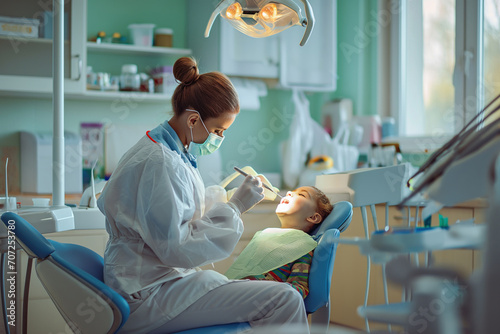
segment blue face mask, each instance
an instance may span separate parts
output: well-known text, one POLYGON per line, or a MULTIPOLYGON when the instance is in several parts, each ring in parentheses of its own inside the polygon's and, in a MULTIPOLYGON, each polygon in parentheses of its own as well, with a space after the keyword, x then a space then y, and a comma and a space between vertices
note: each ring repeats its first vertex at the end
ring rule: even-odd
MULTIPOLYGON (((192 127, 190 128, 191 134, 191 141, 188 148, 188 152, 193 155, 197 156, 202 155, 207 155, 212 153, 216 151, 220 147, 223 140, 224 140, 224 136, 219 136, 213 133, 209 132, 201 118, 200 114, 200 120, 203 126, 209 135, 205 141, 201 144, 193 142, 193 134, 192 127)), ((196 111, 199 115, 199 112, 195 110, 189 109, 185 109, 189 111, 196 111)))

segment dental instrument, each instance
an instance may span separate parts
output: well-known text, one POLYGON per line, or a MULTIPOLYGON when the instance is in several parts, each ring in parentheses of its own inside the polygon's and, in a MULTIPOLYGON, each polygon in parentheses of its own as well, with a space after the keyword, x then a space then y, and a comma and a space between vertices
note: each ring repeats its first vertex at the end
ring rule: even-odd
MULTIPOLYGON (((281 198, 284 198, 280 194, 275 191, 270 187, 264 183, 263 182, 262 186, 270 191, 276 195, 281 198)), ((245 177, 249 175, 250 174, 248 174, 239 168, 235 166, 234 165, 234 169, 245 177)))

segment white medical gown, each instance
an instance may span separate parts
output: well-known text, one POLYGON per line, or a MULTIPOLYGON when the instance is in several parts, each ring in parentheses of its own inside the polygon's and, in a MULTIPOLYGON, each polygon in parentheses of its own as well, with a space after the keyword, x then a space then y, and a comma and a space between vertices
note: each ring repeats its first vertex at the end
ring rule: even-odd
POLYGON ((124 332, 147 332, 167 322, 209 291, 229 282, 225 276, 210 270, 201 270, 196 267, 226 258, 231 254, 243 231, 243 225, 238 212, 225 202, 218 202, 205 210, 205 188, 198 170, 187 161, 183 151, 169 147, 169 142, 162 142, 162 137, 169 137, 179 141, 172 129, 167 122, 155 129, 156 137, 145 136, 123 156, 98 201, 98 207, 106 215, 106 227, 109 237, 105 252, 105 266, 104 273, 105 283, 117 291, 127 299, 131 308, 131 315, 124 327, 124 332))

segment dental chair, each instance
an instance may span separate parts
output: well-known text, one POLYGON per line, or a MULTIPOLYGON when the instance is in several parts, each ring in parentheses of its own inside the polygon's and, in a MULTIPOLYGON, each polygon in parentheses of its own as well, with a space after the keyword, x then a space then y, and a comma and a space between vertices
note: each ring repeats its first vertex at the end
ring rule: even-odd
MULTIPOLYGON (((36 259, 36 272, 43 286, 70 328, 76 333, 116 333, 127 320, 130 312, 128 304, 123 297, 103 283, 103 258, 91 250, 79 245, 61 243, 48 240, 23 218, 13 212, 5 212, 0 219, 9 227, 9 221, 15 221, 15 233, 17 242, 31 258, 36 259), (89 315, 87 302, 89 298, 103 310, 89 315)), ((314 333, 326 332, 329 324, 330 308, 330 285, 337 245, 335 238, 349 226, 352 216, 352 205, 348 202, 339 202, 334 204, 334 209, 321 225, 311 234, 319 243, 314 252, 310 272, 309 281, 310 293, 304 300, 307 313, 311 314, 314 333)), ((193 329, 180 332, 177 334, 228 334, 250 328, 249 323, 234 323, 193 329)))
MULTIPOLYGON (((103 258, 88 248, 78 245, 61 243, 47 239, 23 218, 12 212, 2 214, 1 219, 6 226, 13 225, 17 242, 30 258, 28 266, 27 275, 31 274, 31 259, 36 259, 35 269, 42 284, 58 310, 74 333, 115 333, 128 320, 129 306, 125 299, 103 282, 103 258), (14 225, 8 223, 14 221, 14 225)), ((23 302, 28 303, 27 297, 23 302)), ((26 326, 22 331, 27 332, 26 326)), ((29 275, 25 278, 29 282, 29 275)))

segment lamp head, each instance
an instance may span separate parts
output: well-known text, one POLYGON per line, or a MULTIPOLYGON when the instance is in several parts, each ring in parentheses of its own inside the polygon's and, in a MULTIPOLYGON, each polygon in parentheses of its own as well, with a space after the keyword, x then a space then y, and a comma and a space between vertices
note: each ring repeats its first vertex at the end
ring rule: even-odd
POLYGON ((216 18, 219 14, 224 18, 235 28, 241 32, 249 36, 258 38, 267 37, 278 33, 292 26, 297 25, 304 26, 306 30, 300 43, 301 47, 305 44, 311 33, 314 25, 314 17, 312 9, 307 0, 300 0, 304 5, 306 16, 303 16, 301 9, 294 0, 222 0, 217 6, 211 16, 205 32, 205 37, 208 37, 212 26, 216 18))

